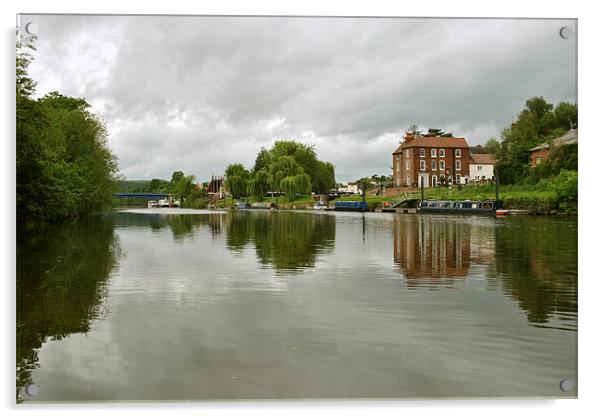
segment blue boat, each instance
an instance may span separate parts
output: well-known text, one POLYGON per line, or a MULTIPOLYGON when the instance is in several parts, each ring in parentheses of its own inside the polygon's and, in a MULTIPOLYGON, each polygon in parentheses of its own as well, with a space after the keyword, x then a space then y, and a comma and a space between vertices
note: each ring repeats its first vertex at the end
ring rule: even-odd
POLYGON ((497 210, 503 208, 503 202, 499 200, 490 200, 476 201, 468 200, 460 201, 438 200, 424 200, 420 202, 418 210, 422 213, 430 213, 479 214, 491 214, 495 215, 497 210))
POLYGON ((355 211, 364 212, 368 211, 368 206, 367 202, 361 201, 336 201, 334 211, 355 211))

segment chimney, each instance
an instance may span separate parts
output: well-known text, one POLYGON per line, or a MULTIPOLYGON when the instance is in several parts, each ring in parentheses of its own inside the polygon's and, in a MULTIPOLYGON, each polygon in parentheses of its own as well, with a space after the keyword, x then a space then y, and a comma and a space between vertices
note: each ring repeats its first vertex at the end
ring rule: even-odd
POLYGON ((413 140, 414 139, 414 135, 412 133, 408 132, 407 131, 404 137, 404 143, 407 143, 413 140))

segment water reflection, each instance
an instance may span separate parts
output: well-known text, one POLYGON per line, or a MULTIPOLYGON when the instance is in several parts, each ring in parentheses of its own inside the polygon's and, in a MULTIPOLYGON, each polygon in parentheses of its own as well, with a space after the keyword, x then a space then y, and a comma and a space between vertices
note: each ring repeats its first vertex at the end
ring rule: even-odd
POLYGON ((576 332, 558 332, 558 328, 576 330, 577 222, 550 218, 511 218, 467 217, 262 211, 233 211, 226 213, 175 214, 161 213, 116 213, 95 221, 67 223, 42 231, 18 232, 17 388, 22 388, 34 379, 41 392, 34 398, 23 396, 28 401, 69 401, 379 397, 408 397, 575 396, 576 392, 562 393, 557 385, 561 378, 576 379, 576 332))
POLYGON ((233 213, 226 221, 227 247, 233 251, 240 251, 252 242, 261 264, 273 266, 279 274, 315 266, 316 255, 332 250, 334 246, 336 226, 336 218, 325 214, 282 212, 264 211, 242 212, 233 213))
POLYGON ((526 311, 529 321, 540 326, 553 320, 557 328, 576 329, 577 303, 577 222, 563 221, 550 222, 544 219, 534 218, 515 218, 507 221, 495 231, 496 237, 496 261, 489 274, 490 283, 500 286, 505 294, 518 301, 520 307, 526 311))
POLYGON ((501 289, 505 295, 517 301, 532 325, 576 330, 577 298, 577 224, 572 221, 562 221, 528 217, 503 219, 481 218, 454 218, 430 216, 396 217, 393 223, 394 251, 394 262, 404 275, 407 289, 426 288, 436 290, 473 276, 471 268, 480 265, 487 266, 486 274, 489 290, 501 289))
POLYGON ((471 227, 469 223, 451 222, 444 218, 427 216, 395 217, 393 230, 394 240, 394 261, 404 274, 407 288, 428 287, 435 289, 442 283, 451 284, 456 279, 463 279, 467 277, 470 263, 471 249, 471 227))
POLYGON ((17 403, 22 401, 24 388, 33 382, 31 376, 32 370, 38 367, 38 349, 48 340, 60 340, 72 333, 87 333, 92 320, 105 314, 103 306, 109 274, 116 264, 119 249, 114 234, 114 225, 110 219, 94 217, 84 220, 66 222, 40 230, 33 231, 21 229, 17 230, 17 267, 16 292, 17 302, 16 321, 17 403))
POLYGON ((140 213, 123 212, 114 212, 113 218, 117 227, 134 227, 145 228, 150 227, 154 231, 159 231, 165 228, 170 228, 175 242, 183 242, 188 238, 192 238, 197 231, 206 226, 210 229, 212 236, 216 237, 222 233, 224 220, 224 214, 220 213, 197 215, 184 214, 140 213))

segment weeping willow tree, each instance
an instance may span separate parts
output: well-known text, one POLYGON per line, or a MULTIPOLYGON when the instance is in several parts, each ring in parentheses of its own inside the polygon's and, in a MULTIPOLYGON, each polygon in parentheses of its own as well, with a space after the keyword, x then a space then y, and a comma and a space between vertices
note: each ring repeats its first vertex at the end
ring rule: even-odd
POLYGON ((292 176, 288 176, 282 179, 280 183, 280 188, 285 194, 288 200, 290 201, 294 200, 297 194, 302 194, 311 192, 311 179, 306 173, 302 173, 297 175, 292 176))
POLYGON ((286 183, 290 189, 290 181, 283 183, 283 180, 288 177, 293 177, 297 175, 303 174, 303 169, 295 160, 291 155, 279 158, 270 165, 269 172, 270 184, 272 191, 279 192, 284 192, 285 190, 282 186, 286 183))
POLYGON ((227 179, 227 186, 232 196, 236 199, 247 196, 247 180, 240 176, 232 176, 227 179))
POLYGON ((257 171, 253 177, 249 182, 249 194, 255 197, 260 200, 263 199, 264 195, 269 191, 270 185, 270 177, 268 171, 264 168, 257 171))
POLYGON ((312 146, 303 144, 293 141, 277 141, 270 151, 262 148, 257 156, 254 167, 249 171, 240 164, 230 164, 226 170, 226 186, 235 198, 252 196, 261 201, 270 190, 275 195, 286 194, 289 199, 294 199, 297 194, 306 194, 312 191, 319 192, 326 192, 335 186, 334 167, 331 163, 319 161, 312 146))

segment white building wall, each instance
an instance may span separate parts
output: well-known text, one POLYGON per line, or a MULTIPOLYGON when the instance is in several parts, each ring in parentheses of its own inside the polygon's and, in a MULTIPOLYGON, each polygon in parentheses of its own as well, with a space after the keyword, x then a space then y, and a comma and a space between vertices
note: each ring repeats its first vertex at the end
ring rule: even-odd
POLYGON ((493 178, 494 174, 494 164, 472 164, 472 162, 469 166, 469 173, 470 181, 489 180, 493 178))

